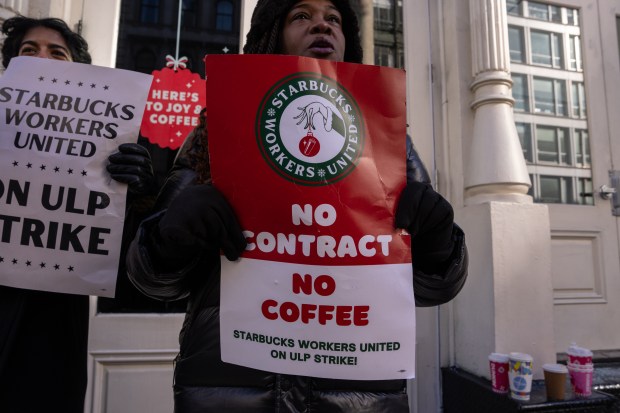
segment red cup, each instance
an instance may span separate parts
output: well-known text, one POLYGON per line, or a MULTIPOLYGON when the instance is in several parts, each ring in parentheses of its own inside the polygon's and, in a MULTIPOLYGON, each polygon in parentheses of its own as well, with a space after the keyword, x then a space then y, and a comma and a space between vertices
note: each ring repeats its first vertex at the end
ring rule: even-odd
POLYGON ((592 385, 594 367, 590 366, 576 365, 572 364, 568 366, 571 385, 574 393, 576 397, 582 398, 591 396, 592 392, 592 385))
POLYGON ((593 352, 586 348, 580 347, 574 344, 572 344, 568 349, 567 353, 568 359, 569 364, 574 365, 592 365, 593 352))
POLYGON ((488 358, 489 360, 490 374, 492 386, 492 390, 497 393, 504 394, 508 393, 510 389, 508 372, 509 368, 509 360, 508 355, 500 353, 491 353, 488 358))

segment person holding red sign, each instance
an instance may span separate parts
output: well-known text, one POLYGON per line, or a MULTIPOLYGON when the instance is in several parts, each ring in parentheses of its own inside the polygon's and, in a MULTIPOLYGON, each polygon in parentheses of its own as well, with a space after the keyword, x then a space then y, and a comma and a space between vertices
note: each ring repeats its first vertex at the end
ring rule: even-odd
MULTIPOLYGON (((47 411, 70 413, 83 413, 87 381, 87 350, 89 319, 89 296, 39 291, 0 286, 0 410, 5 413, 31 413, 47 411)), ((2 64, 6 68, 14 56, 26 56, 89 64, 91 59, 86 40, 79 34, 72 31, 63 20, 52 18, 37 19, 18 16, 5 20, 2 26, 2 34, 6 36, 2 45, 2 64)), ((128 184, 130 193, 142 194, 152 190, 154 179, 148 153, 136 144, 125 144, 109 159, 112 165, 110 173, 115 180, 128 184)))
MULTIPOLYGON (((210 184, 210 174, 206 120, 203 115, 201 124, 188 137, 159 196, 158 206, 162 210, 144 221, 128 251, 127 263, 130 280, 146 295, 163 300, 175 300, 189 296, 188 310, 180 336, 181 349, 176 361, 174 383, 175 413, 220 412, 350 412, 397 413, 410 411, 405 380, 362 381, 325 379, 271 373, 225 363, 220 359, 219 312, 220 286, 220 249, 229 260, 237 260, 247 245, 234 212, 223 195, 210 184)), ((459 293, 467 276, 468 258, 463 231, 454 224, 452 206, 431 187, 429 175, 409 139, 407 139, 407 184, 399 200, 395 222, 396 227, 407 229, 412 235, 412 245, 415 301, 417 306, 433 306, 448 302, 459 293)), ((348 0, 259 0, 253 13, 244 53, 255 54, 288 54, 342 62, 362 63, 362 53, 357 18, 348 0)))

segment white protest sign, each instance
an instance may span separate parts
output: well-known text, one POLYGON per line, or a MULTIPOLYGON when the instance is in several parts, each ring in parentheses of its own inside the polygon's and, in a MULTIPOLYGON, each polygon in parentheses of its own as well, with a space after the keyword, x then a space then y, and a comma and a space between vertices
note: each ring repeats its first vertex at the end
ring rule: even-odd
POLYGON ((0 285, 56 292, 114 297, 125 211, 126 185, 115 182, 105 170, 108 156, 122 143, 137 141, 139 128, 152 76, 118 69, 29 57, 15 57, 0 81, 0 285))
POLYGON ((370 380, 404 378, 415 377, 415 344, 415 316, 413 295, 396 295, 393 291, 413 291, 411 266, 398 264, 367 266, 327 267, 284 263, 244 258, 236 262, 222 259, 221 302, 234 302, 234 306, 222 306, 220 310, 223 360, 264 370, 326 378, 370 380), (403 308, 412 308, 409 314, 403 312, 403 308), (395 319, 400 327, 394 330, 395 319))

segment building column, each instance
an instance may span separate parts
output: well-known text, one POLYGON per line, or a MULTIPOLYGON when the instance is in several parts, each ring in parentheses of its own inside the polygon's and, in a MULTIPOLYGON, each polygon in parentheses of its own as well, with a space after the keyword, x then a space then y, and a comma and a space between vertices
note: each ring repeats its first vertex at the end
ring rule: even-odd
POLYGON ((474 114, 474 129, 465 184, 465 192, 466 204, 482 203, 486 200, 502 200, 526 203, 531 202, 527 194, 530 182, 514 122, 513 113, 512 83, 511 79, 505 4, 505 0, 470 0, 470 19, 472 50, 472 68, 474 80, 470 88, 474 94, 474 100, 471 104, 474 114))
POLYGON ((473 134, 469 143, 469 153, 465 153, 465 185, 464 208, 457 211, 457 221, 465 228, 470 254, 469 277, 464 289, 454 302, 454 362, 460 367, 477 375, 489 377, 487 355, 492 352, 526 352, 534 357, 535 378, 542 377, 542 363, 555 362, 553 335, 553 304, 550 257, 550 227, 547 205, 533 204, 527 193, 530 182, 514 122, 512 107, 510 67, 505 0, 469 0, 473 81, 470 87, 474 97, 471 106, 474 116, 473 134))
POLYGON ((251 24, 251 20, 252 14, 258 0, 241 0, 240 4, 241 10, 241 14, 240 18, 241 22, 240 27, 239 46, 240 54, 245 44, 247 34, 249 31, 251 24))
POLYGON ((372 0, 353 0, 352 2, 354 6, 359 12, 358 18, 360 30, 360 38, 364 54, 363 63, 366 64, 374 64, 374 21, 373 4, 372 0))

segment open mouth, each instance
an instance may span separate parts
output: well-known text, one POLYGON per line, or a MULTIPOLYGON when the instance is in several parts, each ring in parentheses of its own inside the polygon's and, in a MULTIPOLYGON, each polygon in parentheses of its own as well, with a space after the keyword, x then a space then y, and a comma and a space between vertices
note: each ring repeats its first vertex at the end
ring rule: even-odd
POLYGON ((323 38, 319 38, 315 40, 314 40, 310 46, 309 48, 313 53, 320 54, 328 54, 333 52, 334 48, 333 44, 329 41, 323 38))

